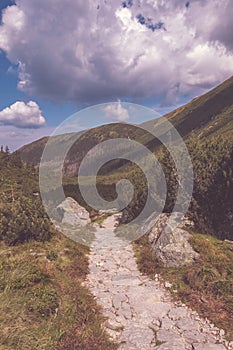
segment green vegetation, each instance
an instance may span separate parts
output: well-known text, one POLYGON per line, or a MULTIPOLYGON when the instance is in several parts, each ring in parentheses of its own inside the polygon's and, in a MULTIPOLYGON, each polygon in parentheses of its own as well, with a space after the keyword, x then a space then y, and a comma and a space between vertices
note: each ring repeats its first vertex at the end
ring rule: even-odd
POLYGON ((157 260, 152 251, 148 238, 145 236, 134 243, 134 247, 138 265, 141 272, 148 275, 153 278, 155 274, 160 274, 164 280, 169 281, 172 285, 173 294, 174 298, 181 300, 194 309, 202 316, 206 317, 219 327, 225 329, 229 338, 233 340, 233 297, 232 293, 233 283, 233 242, 227 241, 221 241, 209 235, 200 234, 190 231, 192 237, 190 242, 194 248, 200 255, 198 261, 190 266, 175 268, 171 268, 163 267, 157 260))
MULTIPOLYGON (((195 176, 193 199, 188 214, 195 221, 196 229, 216 236, 220 238, 231 238, 232 227, 233 169, 233 121, 232 117, 233 109, 232 99, 233 89, 233 76, 226 81, 206 94, 196 98, 187 104, 170 113, 166 117, 177 129, 186 143, 192 158, 195 176)), ((91 148, 105 140, 118 137, 129 138, 138 141, 154 152, 161 162, 166 175, 168 191, 166 206, 164 211, 171 211, 176 198, 177 183, 175 167, 167 152, 163 150, 159 141, 155 139, 152 134, 134 126, 116 123, 93 128, 82 135, 78 141, 74 143, 67 155, 64 167, 64 189, 67 196, 71 196, 77 200, 89 210, 90 209, 83 199, 79 190, 76 176, 80 162, 91 148)), ((134 196, 132 201, 123 212, 123 222, 129 222, 140 213, 147 199, 147 184, 144 174, 137 166, 123 159, 116 159, 105 164, 100 170, 97 179, 97 187, 102 197, 109 201, 116 198, 116 183, 123 178, 129 179, 134 187, 134 196)), ((40 156, 47 139, 42 139, 19 150, 24 160, 29 163, 38 164, 40 156)), ((159 121, 157 118, 141 125, 149 130, 153 130, 159 121)), ((58 143, 64 140, 55 137, 53 141, 55 150, 58 143)), ((63 137, 69 141, 74 135, 67 134, 63 137)), ((152 198, 148 198, 151 203, 151 211, 154 211, 152 198)))
MULTIPOLYGON (((187 138, 186 143, 192 160, 194 176, 194 186, 192 200, 187 215, 194 221, 196 229, 204 233, 210 233, 221 239, 227 238, 232 240, 232 230, 233 226, 232 217, 233 180, 233 144, 231 139, 225 139, 221 136, 213 136, 209 139, 197 139, 195 135, 187 138)), ((170 212, 174 205, 176 199, 177 183, 176 169, 172 160, 167 151, 164 151, 161 160, 165 170, 166 177, 168 184, 168 191, 165 212, 170 212)))
POLYGON ((27 241, 34 240, 41 241, 45 241, 50 239, 52 235, 52 228, 49 220, 45 212, 38 194, 38 183, 36 173, 32 166, 27 166, 22 164, 19 154, 10 155, 8 151, 2 151, 0 153, 0 191, 1 195, 0 200, 0 239, 9 245, 13 245, 27 241))
POLYGON ((92 222, 97 224, 101 226, 102 224, 105 220, 106 219, 110 216, 114 214, 112 213, 103 213, 102 215, 95 218, 92 222))
POLYGON ((99 309, 92 296, 83 284, 88 270, 88 248, 78 244, 70 240, 53 229, 44 211, 38 192, 38 175, 33 166, 22 164, 18 153, 11 155, 7 149, 0 152, 0 290, 0 349, 8 350, 34 350, 94 349, 98 350, 116 349, 115 345, 110 342, 101 325, 103 320, 99 309))
POLYGON ((46 215, 39 199, 30 200, 29 198, 22 196, 21 198, 11 203, 1 202, 0 211, 0 239, 7 243, 9 245, 13 245, 27 241, 32 240, 45 241, 51 238, 52 233, 52 229, 49 220, 46 215))

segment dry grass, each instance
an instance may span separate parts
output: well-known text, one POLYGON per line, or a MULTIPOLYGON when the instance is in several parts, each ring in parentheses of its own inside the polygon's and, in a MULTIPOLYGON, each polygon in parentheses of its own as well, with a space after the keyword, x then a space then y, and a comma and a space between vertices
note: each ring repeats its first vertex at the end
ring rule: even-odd
POLYGON ((21 350, 90 349, 113 349, 117 348, 108 339, 101 326, 101 318, 98 307, 90 293, 82 284, 88 271, 88 248, 77 244, 57 233, 50 242, 43 243, 33 242, 14 247, 0 246, 0 350, 21 350))

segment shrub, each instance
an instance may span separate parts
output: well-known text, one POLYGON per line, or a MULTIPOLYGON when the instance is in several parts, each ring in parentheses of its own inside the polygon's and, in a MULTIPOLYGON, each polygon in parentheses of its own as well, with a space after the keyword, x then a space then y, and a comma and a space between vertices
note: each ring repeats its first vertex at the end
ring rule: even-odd
POLYGON ((27 241, 33 240, 40 241, 45 241, 51 238, 51 225, 49 220, 45 213, 45 212, 39 199, 31 199, 23 196, 12 203, 1 203, 0 212, 0 239, 4 241, 7 245, 13 245, 27 241))

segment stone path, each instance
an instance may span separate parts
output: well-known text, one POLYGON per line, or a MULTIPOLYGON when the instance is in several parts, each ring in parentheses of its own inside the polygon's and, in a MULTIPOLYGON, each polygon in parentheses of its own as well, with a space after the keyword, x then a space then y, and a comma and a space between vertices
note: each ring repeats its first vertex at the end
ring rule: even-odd
POLYGON ((131 245, 127 245, 114 235, 114 221, 108 220, 105 228, 97 228, 96 237, 91 249, 89 265, 90 271, 86 283, 102 308, 104 316, 108 318, 104 325, 110 336, 119 343, 119 350, 151 349, 164 350, 218 350, 233 349, 233 345, 224 339, 224 331, 217 328, 208 321, 200 318, 196 313, 180 303, 176 303, 172 302, 168 291, 161 284, 158 279, 150 280, 139 272, 131 245))

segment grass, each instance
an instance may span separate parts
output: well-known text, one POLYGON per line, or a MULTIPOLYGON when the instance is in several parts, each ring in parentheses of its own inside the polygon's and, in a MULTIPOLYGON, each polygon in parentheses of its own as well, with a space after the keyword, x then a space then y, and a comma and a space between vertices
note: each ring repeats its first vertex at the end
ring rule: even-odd
POLYGON ((233 340, 233 243, 226 241, 221 241, 211 236, 190 232, 192 234, 191 243, 194 248, 200 255, 199 261, 191 265, 179 268, 169 268, 161 266, 152 251, 151 246, 146 236, 142 237, 134 243, 135 254, 140 271, 152 278, 157 272, 161 276, 163 280, 169 281, 172 285, 173 298, 180 300, 198 312, 200 316, 209 318, 216 326, 225 330, 228 339, 233 340))
POLYGON ((104 213, 100 216, 99 216, 92 221, 92 223, 95 223, 101 226, 103 223, 108 217, 113 215, 115 213, 104 213))
POLYGON ((58 233, 56 233, 50 242, 43 243, 39 242, 32 242, 9 248, 1 243, 0 251, 0 350, 42 350, 103 349, 117 349, 116 345, 109 340, 101 325, 103 321, 100 311, 92 296, 83 284, 85 277, 88 272, 88 248, 77 244, 58 233))

